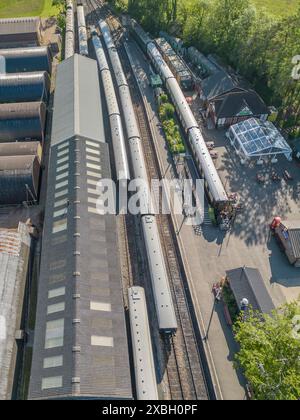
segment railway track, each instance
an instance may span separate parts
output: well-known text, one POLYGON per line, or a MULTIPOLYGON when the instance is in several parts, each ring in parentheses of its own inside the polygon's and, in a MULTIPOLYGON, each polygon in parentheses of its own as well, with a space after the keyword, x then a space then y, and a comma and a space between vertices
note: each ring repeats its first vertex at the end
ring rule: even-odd
MULTIPOLYGON (((172 399, 193 400, 205 398, 207 394, 203 379, 202 370, 192 325, 189 315, 189 309, 186 300, 179 262, 172 235, 172 229, 168 215, 161 215, 156 218, 158 218, 158 223, 166 260, 175 310, 178 322, 178 329, 176 335, 172 338, 170 343, 168 338, 164 338, 164 344, 167 349, 167 358, 166 363, 172 399), (198 365, 198 369, 194 368, 198 365)), ((148 119, 142 103, 142 99, 139 94, 138 85, 137 87, 127 59, 126 62, 124 50, 120 55, 127 72, 128 80, 130 84, 132 94, 139 123, 143 146, 147 164, 148 174, 151 179, 161 179, 160 172, 155 157, 155 153, 148 123, 148 119)))
MULTIPOLYGON (((192 303, 188 300, 186 291, 188 287, 183 271, 172 220, 169 215, 158 215, 158 221, 165 259, 169 276, 172 296, 178 323, 178 329, 176 335, 171 338, 167 337, 161 337, 161 344, 165 351, 165 361, 171 400, 205 400, 210 398, 203 367, 199 347, 194 329, 195 324, 192 319, 191 311, 192 303)), ((141 135, 149 179, 161 179, 162 177, 153 142, 148 118, 140 92, 124 47, 118 42, 124 31, 119 22, 102 2, 98 0, 87 0, 87 4, 95 13, 97 21, 100 17, 106 19, 112 31, 129 84, 138 121, 141 135)), ((131 267, 130 253, 128 247, 124 251, 125 265, 127 260, 128 267, 131 267)), ((123 224, 122 233, 128 245, 129 237, 128 226, 123 224)), ((127 280, 128 285, 133 279, 133 274, 127 280)))

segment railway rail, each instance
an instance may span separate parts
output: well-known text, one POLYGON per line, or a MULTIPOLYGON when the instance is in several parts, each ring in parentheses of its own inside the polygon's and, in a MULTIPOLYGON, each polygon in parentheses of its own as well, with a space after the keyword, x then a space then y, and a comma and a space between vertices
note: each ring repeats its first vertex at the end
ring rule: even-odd
MULTIPOLYGON (((193 312, 193 306, 189 296, 187 282, 184 274, 174 229, 170 215, 158 215, 158 221, 165 259, 169 276, 171 289, 178 325, 178 329, 174 337, 161 336, 161 344, 165 351, 165 361, 171 400, 203 400, 214 398, 213 392, 208 385, 206 376, 207 372, 203 367, 201 350, 199 340, 195 333, 195 327, 196 323, 193 312)), ((89 18, 89 23, 95 25, 99 18, 105 18, 112 31, 129 84, 139 124, 149 179, 161 179, 162 176, 153 143, 149 122, 142 98, 124 47, 119 42, 123 32, 121 25, 108 8, 99 0, 86 0, 91 12, 95 13, 95 19, 89 18)), ((129 240, 128 223, 124 220, 121 234, 127 244, 129 240)), ((123 256, 127 261, 128 267, 132 267, 129 248, 123 249, 123 256)), ((132 285, 134 276, 132 272, 126 280, 129 286, 132 285)))

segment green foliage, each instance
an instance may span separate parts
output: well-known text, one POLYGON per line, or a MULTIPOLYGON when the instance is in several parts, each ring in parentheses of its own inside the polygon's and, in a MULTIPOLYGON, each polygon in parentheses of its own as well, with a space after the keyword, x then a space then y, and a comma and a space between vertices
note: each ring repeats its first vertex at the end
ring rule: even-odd
POLYGON ((163 99, 161 107, 160 105, 159 113, 162 124, 167 142, 171 153, 176 154, 185 152, 185 148, 179 127, 176 123, 175 118, 175 109, 173 105, 167 102, 168 98, 166 94, 163 99))
POLYGON ((167 94, 164 94, 160 95, 160 100, 161 104, 166 104, 168 101, 168 96, 167 94))
POLYGON ((128 7, 129 13, 138 19, 145 29, 155 36, 161 29, 165 29, 184 40, 186 46, 194 46, 204 53, 215 53, 244 76, 261 95, 268 105, 276 105, 279 109, 278 122, 283 128, 296 127, 290 132, 295 132, 300 125, 300 81, 294 81, 291 76, 293 67, 292 58, 300 53, 300 7, 297 13, 297 1, 267 1, 268 12, 262 7, 256 8, 255 4, 263 5, 267 2, 259 0, 128 0, 128 7), (273 4, 277 12, 274 17, 270 10, 273 4), (281 13, 286 3, 289 14, 281 13))
POLYGON ((255 399, 260 400, 299 400, 300 396, 300 338, 295 333, 295 316, 300 314, 300 309, 299 302, 288 304, 277 310, 271 316, 263 315, 263 321, 261 314, 251 311, 249 316, 245 319, 241 317, 235 325, 234 330, 236 335, 236 339, 240 346, 240 350, 237 356, 237 360, 253 389, 255 399))
POLYGON ((66 28, 66 17, 64 13, 60 13, 57 17, 57 24, 59 28, 60 28, 62 32, 64 32, 66 28))
POLYGON ((230 288, 226 283, 223 287, 222 292, 223 299, 227 306, 231 317, 232 322, 235 323, 239 315, 239 309, 236 302, 235 298, 230 288))
POLYGON ((169 120, 173 118, 175 113, 175 109, 173 105, 171 103, 165 102, 161 105, 159 112, 160 116, 160 117, 162 121, 169 120))

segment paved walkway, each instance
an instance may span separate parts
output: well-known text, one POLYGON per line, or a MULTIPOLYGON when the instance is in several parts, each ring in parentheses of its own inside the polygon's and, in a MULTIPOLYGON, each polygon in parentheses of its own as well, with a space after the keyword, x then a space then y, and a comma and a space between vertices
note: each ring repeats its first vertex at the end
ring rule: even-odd
MULTIPOLYGON (((216 390, 219 399, 232 400, 241 400, 245 398, 245 394, 243 378, 239 378, 233 366, 233 355, 237 349, 231 330, 226 325, 221 306, 214 305, 214 298, 212 292, 212 284, 220 279, 211 277, 210 272, 210 264, 218 264, 218 259, 223 258, 222 247, 224 240, 224 235, 216 228, 211 225, 207 216, 204 225, 196 229, 183 223, 183 215, 172 216, 178 235, 178 240, 191 290, 201 332, 203 337, 208 336, 204 343, 216 390), (215 255, 215 242, 213 246, 207 240, 207 236, 216 238, 220 245, 218 255, 215 255)), ((148 78, 150 70, 149 64, 134 43, 128 42, 126 45, 143 94, 151 125, 156 148, 162 171, 167 179, 171 179, 175 177, 172 166, 172 161, 160 128, 157 113, 157 109, 152 89, 149 85, 148 78)))

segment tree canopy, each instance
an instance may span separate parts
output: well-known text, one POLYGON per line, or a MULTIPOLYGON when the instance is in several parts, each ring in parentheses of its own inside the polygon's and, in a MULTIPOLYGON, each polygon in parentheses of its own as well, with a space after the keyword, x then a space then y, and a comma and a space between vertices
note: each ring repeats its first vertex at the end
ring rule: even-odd
POLYGON ((241 367, 253 390, 254 398, 258 400, 300 400, 300 309, 299 302, 295 302, 288 304, 277 310, 270 316, 264 314, 262 319, 262 314, 250 311, 249 317, 241 316, 234 327, 235 335, 236 339, 240 346, 240 350, 236 357, 238 367, 241 367))
POLYGON ((167 30, 173 35, 181 37, 187 46, 194 46, 204 53, 216 53, 228 64, 241 73, 261 95, 269 105, 276 105, 279 109, 279 117, 278 121, 284 128, 292 128, 300 133, 300 81, 292 78, 293 66, 293 58, 300 54, 300 7, 296 14, 279 18, 271 16, 264 10, 257 10, 250 0, 120 0, 109 0, 114 4, 125 9, 141 23, 147 31, 156 36, 160 30, 167 30))

